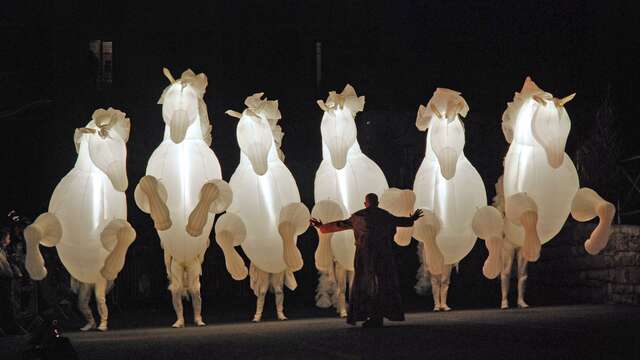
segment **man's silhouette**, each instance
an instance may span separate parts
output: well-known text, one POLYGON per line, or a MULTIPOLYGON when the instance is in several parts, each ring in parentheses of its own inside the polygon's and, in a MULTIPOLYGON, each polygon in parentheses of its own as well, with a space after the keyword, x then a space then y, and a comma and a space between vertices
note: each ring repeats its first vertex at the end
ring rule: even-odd
POLYGON ((403 321, 404 317, 401 302, 399 285, 395 260, 393 256, 392 245, 394 235, 397 227, 411 227, 415 221, 422 216, 422 211, 418 210, 409 217, 397 217, 378 207, 378 198, 376 194, 370 193, 365 196, 365 209, 356 212, 348 219, 338 221, 325 224, 316 219, 311 219, 311 224, 319 229, 323 233, 328 233, 347 230, 354 230, 356 250, 354 264, 355 271, 353 285, 351 289, 347 323, 354 325, 359 321, 366 321, 362 327, 381 327, 383 322, 383 317, 393 321, 403 321))

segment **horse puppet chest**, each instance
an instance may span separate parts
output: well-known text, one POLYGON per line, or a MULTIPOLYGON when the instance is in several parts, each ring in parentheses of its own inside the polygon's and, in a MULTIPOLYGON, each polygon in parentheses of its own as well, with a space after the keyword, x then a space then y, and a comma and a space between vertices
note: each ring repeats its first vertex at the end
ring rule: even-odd
MULTIPOLYGON (((349 154, 346 165, 343 169, 334 169, 330 159, 323 159, 316 174, 314 188, 314 196, 316 202, 329 199, 334 201, 341 205, 345 218, 349 218, 350 215, 363 208, 365 196, 369 193, 374 193, 380 196, 388 189, 387 181, 382 171, 375 162, 362 153, 349 154)), ((355 240, 353 231, 343 231, 332 234, 331 241, 331 249, 336 260, 347 270, 352 271, 354 267, 355 247, 355 240)))
POLYGON ((100 238, 101 232, 112 219, 127 219, 127 207, 125 193, 116 191, 107 177, 96 168, 89 170, 74 168, 62 179, 55 189, 49 205, 49 212, 54 213, 62 225, 62 236, 60 241, 56 246, 60 258, 65 267, 73 277, 82 282, 89 283, 95 283, 106 258, 109 254, 102 244, 100 238))
POLYGON ((170 214, 172 225, 168 230, 158 231, 163 249, 178 261, 190 262, 195 258, 201 258, 209 245, 209 235, 213 225, 214 215, 210 213, 201 235, 196 237, 190 235, 185 231, 189 216, 197 204, 202 186, 208 181, 222 178, 219 162, 214 152, 201 140, 195 140, 187 139, 177 145, 167 138, 153 153, 149 161, 146 174, 154 176, 161 181, 167 192, 167 199, 166 204, 170 214))
POLYGON ((229 183, 234 195, 232 203, 227 211, 238 214, 242 219, 246 227, 247 233, 246 238, 241 246, 244 252, 257 267, 269 273, 279 273, 287 269, 283 256, 283 241, 278 231, 279 215, 282 207, 294 202, 299 202, 300 198, 296 182, 287 167, 279 160, 269 162, 269 169, 264 175, 258 176, 252 169, 248 159, 243 156, 239 165, 231 178, 229 183))
POLYGON ((435 212, 442 224, 441 230, 436 238, 436 243, 443 255, 445 264, 453 264, 458 262, 470 252, 477 238, 471 227, 472 221, 477 209, 487 204, 486 193, 483 181, 477 171, 464 155, 461 155, 457 163, 455 176, 447 181, 441 174, 440 167, 435 157, 426 156, 417 173, 414 185, 414 191, 416 195, 416 201, 415 208, 425 208, 435 212))
MULTIPOLYGON (((537 230, 541 243, 546 243, 559 233, 570 212, 572 201, 579 187, 579 182, 577 172, 573 163, 566 153, 560 167, 553 169, 548 163, 544 150, 538 146, 530 146, 514 143, 510 147, 504 162, 504 192, 506 201, 513 194, 524 192, 535 201, 538 209, 538 219, 537 230)), ((509 222, 505 227, 507 239, 518 246, 522 246, 524 239, 524 232, 521 226, 517 226, 509 222)))

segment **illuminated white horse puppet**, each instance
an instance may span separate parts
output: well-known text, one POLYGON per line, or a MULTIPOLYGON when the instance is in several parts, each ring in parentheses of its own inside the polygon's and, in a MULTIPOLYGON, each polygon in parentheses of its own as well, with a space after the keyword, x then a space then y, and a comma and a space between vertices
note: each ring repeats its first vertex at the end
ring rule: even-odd
POLYGON ((135 191, 135 199, 138 207, 151 216, 161 241, 172 300, 177 319, 172 327, 185 327, 182 298, 189 294, 193 305, 194 323, 198 326, 204 326, 201 315, 200 276, 202 272, 201 266, 207 248, 215 214, 223 212, 231 202, 232 195, 228 184, 221 179, 221 170, 217 157, 211 149, 211 127, 203 98, 207 83, 206 74, 195 74, 190 70, 183 72, 180 79, 175 80, 166 68, 162 71, 171 83, 163 92, 158 103, 162 105, 162 114, 165 124, 164 139, 152 155, 148 163, 146 174, 140 181, 135 191))
POLYGON ((32 279, 41 280, 48 274, 38 244, 50 247, 55 246, 63 264, 73 278, 81 283, 78 306, 88 322, 81 330, 90 330, 96 326, 89 304, 91 287, 94 288, 96 302, 100 318, 99 330, 107 331, 108 310, 105 297, 108 284, 115 279, 123 267, 127 250, 137 235, 127 220, 127 208, 125 191, 128 186, 126 171, 126 143, 129 137, 130 121, 123 112, 111 108, 96 110, 85 128, 76 129, 74 136, 78 157, 74 167, 57 185, 50 200, 49 211, 39 216, 34 223, 24 230, 27 246, 26 267, 32 279))
POLYGON ((278 320, 285 320, 283 284, 293 291, 297 286, 293 273, 303 267, 302 257, 296 245, 297 237, 308 228, 310 216, 309 211, 305 205, 301 203, 297 185, 291 173, 283 162, 284 155, 280 149, 283 134, 277 122, 281 117, 278 107, 278 102, 262 99, 263 93, 257 93, 245 99, 246 109, 241 113, 230 110, 226 113, 239 119, 236 135, 240 149, 240 162, 229 182, 234 194, 233 201, 226 214, 222 216, 216 225, 216 240, 224 252, 227 269, 234 279, 241 280, 247 276, 247 268, 233 246, 240 245, 251 261, 250 273, 251 287, 257 298, 256 312, 253 321, 261 321, 266 291, 272 289, 275 293, 278 320))
POLYGON ((504 174, 503 179, 506 217, 505 226, 505 237, 517 247, 522 247, 522 256, 528 261, 537 261, 542 245, 552 239, 561 229, 570 213, 578 221, 584 222, 599 216, 599 223, 584 246, 588 253, 597 254, 606 246, 610 233, 610 225, 615 214, 615 206, 604 200, 592 189, 579 187, 578 175, 574 165, 564 150, 571 124, 564 105, 573 98, 575 94, 559 99, 539 88, 528 76, 520 93, 515 93, 513 101, 509 103, 502 117, 502 128, 507 142, 511 144, 504 162, 504 174))
MULTIPOLYGON (((311 215, 325 223, 344 219, 364 207, 365 195, 369 193, 382 194, 388 187, 387 181, 380 167, 362 152, 357 140, 357 128, 354 120, 357 113, 364 109, 365 96, 358 97, 353 87, 347 84, 341 93, 331 91, 326 101, 318 100, 318 104, 324 112, 321 125, 323 159, 316 173, 314 193, 316 203, 311 215)), ((341 318, 348 316, 345 296, 347 284, 351 285, 354 273, 355 239, 352 231, 322 234, 318 231, 319 243, 315 256, 315 264, 320 273, 316 302, 319 307, 335 306, 341 318)))
POLYGON ((414 224, 413 236, 423 243, 423 257, 430 274, 435 311, 450 310, 446 302, 449 284, 449 276, 452 264, 457 263, 469 253, 478 237, 485 239, 491 254, 483 270, 493 277, 497 276, 499 249, 495 249, 503 224, 502 216, 496 208, 487 205, 486 190, 482 179, 477 171, 464 155, 465 133, 461 117, 465 117, 469 109, 467 103, 458 92, 449 89, 437 88, 426 107, 420 104, 416 122, 417 128, 421 131, 429 130, 427 136, 425 157, 416 175, 414 186, 416 197, 415 208, 423 208, 425 215, 414 224))

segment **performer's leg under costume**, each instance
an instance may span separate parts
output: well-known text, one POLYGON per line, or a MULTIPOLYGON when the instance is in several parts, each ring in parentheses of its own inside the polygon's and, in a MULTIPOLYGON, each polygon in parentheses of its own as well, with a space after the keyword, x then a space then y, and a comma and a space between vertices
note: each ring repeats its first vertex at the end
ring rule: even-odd
POLYGON ((511 274, 513 263, 515 250, 512 246, 506 245, 502 248, 502 255, 503 267, 500 275, 501 287, 501 309, 506 309, 509 307, 508 298, 509 289, 510 285, 511 274))
POLYGON ((337 309, 338 313, 341 318, 346 318, 347 316, 346 292, 347 288, 347 281, 348 271, 341 266, 338 262, 335 262, 335 274, 337 286, 337 299, 338 297, 337 309))
POLYGON ((269 274, 256 267, 252 262, 249 269, 250 281, 250 286, 254 293, 256 297, 256 311, 253 320, 255 322, 261 321, 262 314, 263 312, 266 293, 269 287, 269 274))
POLYGON ((272 287, 275 294, 275 300, 276 304, 277 316, 278 320, 288 320, 284 313, 284 293, 283 289, 284 285, 284 279, 285 275, 284 271, 278 274, 270 274, 270 282, 272 287))
POLYGON ((174 309, 176 314, 177 320, 171 327, 177 328, 181 328, 185 325, 183 312, 183 308, 182 297, 184 293, 184 279, 185 273, 183 267, 174 260, 172 259, 169 272, 170 274, 170 284, 169 289, 172 295, 172 301, 174 309))
POLYGON ((100 276, 98 280, 95 285, 94 290, 96 302, 97 309, 100 316, 100 324, 97 329, 101 331, 105 331, 109 328, 107 326, 108 318, 108 308, 106 302, 107 280, 100 276))
POLYGON ((432 293, 433 297, 434 305, 433 311, 440 311, 441 306, 440 297, 440 276, 442 275, 435 275, 431 274, 430 281, 431 281, 432 293))
POLYGON ((92 289, 92 284, 83 283, 78 281, 78 308, 84 317, 87 323, 79 330, 83 331, 87 331, 95 328, 96 324, 93 316, 92 311, 89 305, 92 289))
POLYGON ((266 293, 266 290, 262 291, 260 291, 256 296, 256 311, 253 320, 254 322, 258 322, 261 321, 262 314, 263 312, 266 293))
POLYGON ((447 304, 447 299, 448 291, 450 284, 450 276, 452 268, 452 265, 445 265, 443 268, 443 272, 439 275, 435 275, 431 274, 431 278, 430 279, 432 287, 432 292, 434 303, 434 311, 450 311, 451 309, 447 304))
POLYGON ((450 311, 451 309, 447 304, 447 300, 448 292, 450 284, 450 278, 453 265, 445 265, 443 269, 443 273, 441 275, 441 281, 440 298, 441 310, 450 311))
POLYGON ((517 261, 518 271, 517 276, 518 280, 517 287, 518 292, 517 303, 518 307, 523 308, 528 308, 529 306, 524 300, 525 291, 526 283, 528 277, 527 270, 527 266, 528 262, 523 256, 520 248, 518 248, 516 252, 517 256, 517 261))
POLYGON ((187 281, 188 286, 187 289, 189 293, 192 303, 194 318, 194 323, 198 326, 203 326, 207 325, 202 321, 201 310, 202 300, 200 290, 200 285, 201 265, 198 259, 196 261, 188 266, 186 271, 187 281))

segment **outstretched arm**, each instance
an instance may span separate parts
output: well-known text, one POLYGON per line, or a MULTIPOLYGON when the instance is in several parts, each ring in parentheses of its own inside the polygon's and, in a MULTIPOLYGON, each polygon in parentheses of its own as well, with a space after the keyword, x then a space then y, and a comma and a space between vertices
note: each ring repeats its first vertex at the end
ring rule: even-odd
POLYGON ((418 219, 423 216, 423 214, 422 209, 417 209, 411 216, 407 217, 395 217, 394 215, 394 221, 396 226, 399 227, 409 227, 413 226, 414 222, 418 219))
POLYGON ((322 233, 330 233, 353 229, 352 228, 352 225, 349 219, 332 222, 324 224, 319 220, 311 217, 310 221, 311 225, 315 227, 322 233))

